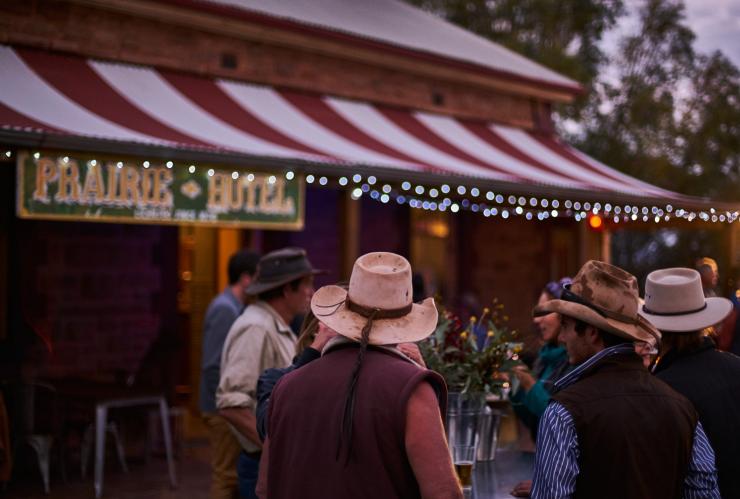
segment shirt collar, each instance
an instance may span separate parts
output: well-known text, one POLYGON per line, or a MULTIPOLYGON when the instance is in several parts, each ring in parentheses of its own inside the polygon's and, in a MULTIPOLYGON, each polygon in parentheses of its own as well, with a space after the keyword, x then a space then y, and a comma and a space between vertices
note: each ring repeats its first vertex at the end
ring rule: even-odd
MULTIPOLYGON (((344 345, 351 344, 360 345, 357 341, 352 340, 341 335, 338 335, 328 341, 321 353, 322 356, 326 354, 330 351, 339 348, 344 345)), ((389 353, 415 365, 421 367, 417 362, 407 356, 395 347, 395 345, 374 345, 372 347, 389 353)))
POLYGON ((251 306, 257 306, 263 309, 271 315, 275 322, 276 327, 279 332, 285 334, 293 334, 292 329, 285 322, 281 316, 277 313, 273 307, 266 302, 258 300, 254 302, 251 306))
POLYGON ((231 301, 238 310, 242 310, 244 308, 244 304, 235 296, 230 287, 231 286, 227 286, 224 290, 222 294, 225 295, 228 300, 231 301))
POLYGON ((589 369, 595 364, 601 360, 616 354, 634 352, 634 347, 633 343, 624 343, 606 348, 598 352, 574 369, 569 373, 555 382, 554 387, 554 391, 559 391, 573 384, 579 380, 585 371, 589 369))
POLYGON ((652 372, 656 374, 668 368, 676 361, 682 358, 692 356, 698 353, 708 350, 712 350, 716 348, 715 342, 709 337, 704 337, 701 342, 697 347, 680 352, 675 349, 671 349, 661 357, 659 359, 652 372))

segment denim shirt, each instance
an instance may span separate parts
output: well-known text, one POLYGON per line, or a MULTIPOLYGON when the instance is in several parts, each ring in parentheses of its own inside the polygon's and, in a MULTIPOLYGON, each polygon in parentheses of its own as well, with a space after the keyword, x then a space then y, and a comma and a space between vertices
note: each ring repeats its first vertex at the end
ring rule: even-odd
POLYGON ((216 411, 215 398, 220 376, 221 357, 224 343, 231 326, 239 316, 244 308, 228 287, 212 300, 208 308, 204 319, 202 343, 201 370, 200 389, 199 394, 200 410, 204 413, 212 413, 216 411))

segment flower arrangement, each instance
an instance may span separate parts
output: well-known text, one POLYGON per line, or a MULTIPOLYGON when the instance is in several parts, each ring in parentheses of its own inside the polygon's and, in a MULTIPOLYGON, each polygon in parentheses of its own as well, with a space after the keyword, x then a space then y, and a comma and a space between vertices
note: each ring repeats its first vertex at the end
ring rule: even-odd
POLYGON ((509 387, 505 379, 498 375, 521 363, 518 356, 522 348, 521 343, 515 342, 517 332, 509 329, 503 304, 494 299, 492 307, 484 309, 479 319, 472 315, 465 325, 458 316, 438 304, 439 318, 436 330, 429 338, 419 344, 420 349, 429 369, 436 371, 444 377, 450 392, 483 393, 503 396, 509 387))

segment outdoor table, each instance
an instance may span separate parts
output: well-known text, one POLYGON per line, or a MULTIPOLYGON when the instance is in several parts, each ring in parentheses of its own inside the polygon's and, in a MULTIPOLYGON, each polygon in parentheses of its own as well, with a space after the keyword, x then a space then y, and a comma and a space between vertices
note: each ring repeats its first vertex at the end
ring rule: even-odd
POLYGON ((533 474, 534 454, 510 449, 499 449, 494 460, 476 462, 473 473, 473 485, 472 494, 468 494, 465 498, 484 499, 511 499, 510 492, 516 484, 522 481, 531 479, 533 474))

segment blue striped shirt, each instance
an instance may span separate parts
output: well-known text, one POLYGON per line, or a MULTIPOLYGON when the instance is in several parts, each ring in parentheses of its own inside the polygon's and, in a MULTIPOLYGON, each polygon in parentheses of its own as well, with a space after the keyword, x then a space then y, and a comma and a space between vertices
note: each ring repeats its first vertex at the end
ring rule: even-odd
MULTIPOLYGON (((538 433, 534 475, 530 497, 537 499, 558 499, 572 497, 575 492, 577 477, 579 473, 578 461, 579 453, 577 436, 572 416, 562 405, 555 401, 551 401, 540 422, 538 433)), ((687 474, 684 483, 683 499, 720 499, 717 481, 714 452, 699 422, 695 429, 692 453, 687 474)), ((633 351, 632 344, 622 344, 602 350, 555 383, 556 391, 575 383, 587 369, 603 358, 619 353, 633 351)))

